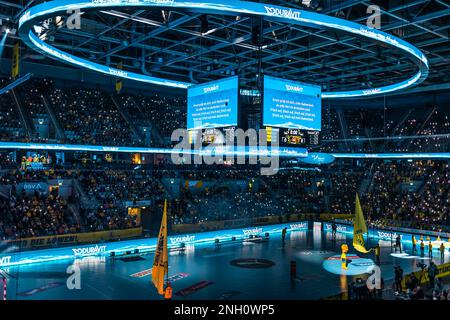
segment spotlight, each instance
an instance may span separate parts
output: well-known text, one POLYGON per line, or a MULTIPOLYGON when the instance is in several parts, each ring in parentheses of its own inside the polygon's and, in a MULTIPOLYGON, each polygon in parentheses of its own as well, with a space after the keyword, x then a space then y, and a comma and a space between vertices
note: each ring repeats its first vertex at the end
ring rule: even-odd
POLYGON ((303 0, 301 4, 313 10, 317 11, 321 11, 322 9, 321 4, 319 0, 303 0))
POLYGON ((61 16, 57 16, 55 19, 55 25, 59 28, 60 28, 64 25, 64 21, 62 17, 61 16))
POLYGON ((310 3, 310 5, 311 9, 316 10, 318 10, 320 6, 320 2, 317 0, 311 0, 310 3))

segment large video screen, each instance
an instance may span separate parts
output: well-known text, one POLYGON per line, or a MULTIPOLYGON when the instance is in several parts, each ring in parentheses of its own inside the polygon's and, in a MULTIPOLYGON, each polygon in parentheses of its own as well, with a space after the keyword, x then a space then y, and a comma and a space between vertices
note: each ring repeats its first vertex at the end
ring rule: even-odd
POLYGON ((321 87, 267 76, 264 76, 263 118, 263 125, 267 126, 292 129, 312 130, 321 131, 321 87))
POLYGON ((227 127, 238 125, 238 87, 239 85, 238 76, 194 86, 188 88, 187 128, 189 130, 227 127))

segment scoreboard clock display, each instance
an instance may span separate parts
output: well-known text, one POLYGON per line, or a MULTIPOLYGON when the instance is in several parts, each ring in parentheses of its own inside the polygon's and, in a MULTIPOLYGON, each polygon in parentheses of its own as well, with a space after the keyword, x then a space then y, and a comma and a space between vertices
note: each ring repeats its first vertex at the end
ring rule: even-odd
POLYGON ((293 129, 275 128, 266 128, 271 134, 271 140, 278 139, 280 146, 299 147, 309 147, 316 146, 320 144, 320 132, 312 130, 293 129))

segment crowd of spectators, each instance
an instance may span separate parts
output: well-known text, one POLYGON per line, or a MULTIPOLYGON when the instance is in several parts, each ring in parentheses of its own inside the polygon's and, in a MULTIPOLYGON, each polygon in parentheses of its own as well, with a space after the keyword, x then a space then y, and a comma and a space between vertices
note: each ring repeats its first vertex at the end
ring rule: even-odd
POLYGON ((139 201, 160 198, 164 195, 164 191, 161 186, 158 180, 146 173, 139 172, 130 174, 124 171, 108 170, 106 171, 98 171, 82 172, 79 179, 84 189, 89 197, 92 201, 97 201, 103 204, 113 204, 119 201, 139 201))
MULTIPOLYGON (((449 210, 449 171, 447 162, 371 162, 358 167, 331 166, 319 171, 280 171, 277 175, 262 177, 253 170, 223 170, 176 172, 176 168, 161 175, 160 171, 135 173, 117 170, 55 170, 54 165, 44 166, 42 171, 28 170, 28 164, 35 161, 16 159, 6 153, 0 153, 0 168, 7 168, 17 166, 16 170, 1 173, 0 183, 16 185, 21 182, 55 179, 74 179, 79 181, 90 202, 98 205, 95 209, 83 208, 82 216, 89 230, 102 230, 132 226, 135 222, 126 214, 123 202, 146 200, 158 202, 169 196, 174 204, 173 223, 195 223, 207 220, 230 219, 271 215, 330 212, 335 213, 352 213, 354 209, 354 194, 359 191, 364 210, 370 223, 378 225, 400 223, 420 228, 439 229, 441 225, 450 225, 449 210), (181 182, 187 180, 215 181, 212 185, 196 191, 182 188, 179 194, 170 194, 161 181, 162 176, 179 178, 181 182), (227 182, 239 184, 239 188, 232 188, 227 182)), ((50 80, 31 80, 14 91, 26 115, 21 115, 11 92, 0 96, 0 141, 42 141, 40 137, 29 137, 24 127, 27 115, 34 120, 46 118, 50 124, 56 118, 66 138, 57 141, 54 127, 48 133, 55 142, 120 146, 142 146, 147 144, 133 129, 151 128, 150 146, 167 141, 174 129, 186 127, 186 98, 159 94, 135 95, 124 93, 114 97, 103 89, 77 89, 58 86, 50 80), (154 140, 155 131, 161 136, 154 140), (48 112, 54 112, 54 119, 48 112), (49 102, 47 108, 44 98, 49 102)), ((363 152, 444 151, 450 147, 450 138, 434 136, 448 133, 450 126, 450 115, 447 109, 438 106, 424 109, 420 107, 402 108, 366 109, 362 108, 336 109, 325 106, 322 115, 322 144, 312 151, 363 152), (412 139, 376 140, 380 137, 417 136, 412 139)), ((40 229, 34 228, 32 233, 46 232, 47 228, 40 229)), ((47 201, 42 195, 36 200, 28 203, 47 201)), ((21 201, 26 198, 17 196, 14 201, 21 201)), ((0 79, 3 86, 9 79, 0 79)))
MULTIPOLYGON (((211 188, 205 188, 195 193, 188 190, 181 197, 185 203, 185 209, 175 215, 174 223, 194 223, 206 220, 243 218, 267 215, 321 213, 327 212, 345 214, 354 214, 355 194, 359 191, 364 212, 369 223, 379 226, 397 224, 404 226, 441 231, 450 227, 449 203, 450 199, 450 183, 448 162, 440 161, 388 162, 378 161, 371 161, 364 165, 350 169, 337 166, 321 171, 282 171, 276 175, 254 177, 242 174, 233 180, 236 185, 239 181, 240 189, 230 188, 226 182, 230 179, 225 171, 216 175, 212 173, 190 177, 204 181, 222 181, 211 188)), ((236 172, 232 172, 229 177, 235 176, 236 172)))
POLYGON ((186 128, 186 118, 187 102, 185 97, 170 97, 154 95, 155 96, 146 97, 142 96, 137 98, 140 102, 143 113, 148 117, 152 123, 156 125, 161 135, 165 137, 170 137, 173 131, 180 128, 186 128))
MULTIPOLYGON (((185 96, 173 96, 166 94, 149 93, 145 95, 124 93, 116 96, 110 91, 101 88, 89 89, 76 89, 58 85, 47 79, 34 79, 14 90, 22 106, 25 115, 21 119, 12 95, 8 93, 0 96, 0 119, 3 125, 0 129, 0 140, 8 141, 15 140, 44 142, 49 141, 64 142, 76 144, 87 144, 119 146, 166 146, 170 145, 170 135, 176 129, 186 127, 187 100, 185 96), (49 125, 48 133, 44 138, 40 132, 29 133, 23 127, 28 116, 33 120, 29 123, 43 121, 49 125), (52 118, 44 103, 44 97, 55 114, 55 119, 64 132, 65 140, 58 136, 52 118), (145 130, 151 131, 150 138, 145 137, 145 130)), ((321 135, 322 143, 313 151, 332 152, 420 152, 445 151, 450 147, 450 137, 441 135, 450 133, 450 115, 448 110, 442 106, 430 107, 417 106, 406 108, 387 107, 376 109, 369 109, 354 107, 338 109, 325 105, 322 114, 322 130, 321 135)), ((6 84, 8 79, 0 79, 6 84)))
MULTIPOLYGON (((4 171, 0 177, 0 185, 12 186, 13 194, 20 183, 70 179, 77 181, 84 196, 74 201, 83 201, 91 206, 80 206, 82 226, 91 231, 106 230, 136 226, 134 218, 128 215, 127 206, 148 200, 152 207, 166 199, 172 200, 171 222, 175 224, 194 223, 206 221, 239 219, 266 216, 331 213, 350 214, 354 212, 355 193, 359 192, 364 213, 369 223, 375 226, 395 225, 439 231, 448 230, 450 226, 450 173, 447 161, 380 161, 372 160, 353 167, 341 161, 321 170, 281 170, 277 175, 261 176, 257 169, 219 168, 208 170, 179 170, 175 168, 156 167, 152 170, 84 169, 70 169, 24 170, 18 169, 4 171)), ((14 198, 14 206, 18 203, 16 199, 25 199, 23 194, 14 198)), ((0 161, 8 161, 7 157, 2 157, 0 161)), ((42 195, 39 201, 46 201, 42 195)), ((69 229, 63 226, 64 232, 69 229)), ((45 228, 38 231, 45 232, 45 228)))
POLYGON ((64 199, 56 193, 52 193, 45 195, 35 192, 33 196, 22 194, 16 194, 14 192, 8 200, 0 198, 0 239, 12 239, 34 237, 44 235, 58 235, 79 232, 81 229, 68 208, 67 200, 64 199))
POLYGON ((445 152, 450 146, 450 137, 445 134, 449 134, 450 122, 450 115, 447 109, 442 107, 426 108, 417 105, 417 107, 403 108, 365 109, 359 109, 349 108, 344 110, 326 109, 322 116, 322 144, 315 150, 326 152, 371 152, 375 153, 390 152, 445 152))
POLYGON ((1 122, 0 131, 0 141, 8 141, 15 140, 25 135, 25 131, 23 129, 17 113, 17 110, 10 95, 4 94, 0 96, 0 124, 1 122))
POLYGON ((122 146, 127 145, 135 145, 135 140, 133 134, 128 124, 122 117, 118 109, 107 95, 98 90, 89 90, 76 89, 68 91, 56 90, 51 93, 52 100, 62 102, 54 105, 55 111, 65 133, 66 138, 66 142, 74 144, 80 143, 84 144, 122 146))
POLYGON ((363 198, 363 203, 371 221, 378 224, 392 224, 392 220, 396 221, 414 228, 422 228, 440 231, 443 225, 450 225, 449 205, 450 197, 450 172, 447 162, 423 162, 419 161, 401 165, 393 163, 382 163, 377 166, 373 179, 372 188, 363 198))
POLYGON ((104 171, 84 171, 80 172, 78 179, 91 204, 95 204, 95 208, 86 209, 82 209, 83 215, 86 219, 89 231, 97 231, 128 228, 137 226, 136 217, 128 215, 127 208, 130 204, 134 205, 142 201, 146 201, 154 205, 168 198, 168 193, 164 188, 158 176, 144 171, 131 171, 108 170, 104 171))

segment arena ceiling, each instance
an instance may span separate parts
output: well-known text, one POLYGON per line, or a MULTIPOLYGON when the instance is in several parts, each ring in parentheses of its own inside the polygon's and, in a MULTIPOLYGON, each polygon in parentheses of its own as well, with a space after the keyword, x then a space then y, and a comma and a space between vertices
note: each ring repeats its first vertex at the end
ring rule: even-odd
MULTIPOLYGON (((90 60, 116 67, 120 62, 126 70, 174 80, 189 82, 205 82, 238 74, 243 84, 249 88, 256 88, 256 76, 262 68, 264 74, 323 85, 327 91, 363 89, 401 82, 416 73, 416 66, 406 57, 397 50, 344 33, 291 25, 248 16, 235 17, 231 16, 197 14, 180 11, 140 10, 120 10, 88 12, 81 17, 81 29, 58 28, 55 23, 48 26, 47 40, 60 49, 90 60)), ((373 1, 359 0, 323 0, 301 1, 264 0, 259 1, 288 7, 312 10, 365 24, 368 18, 367 7, 374 3, 382 9, 381 29, 413 44, 426 54, 430 63, 430 75, 421 87, 440 88, 450 83, 450 44, 449 39, 450 17, 450 2, 446 0, 373 1)), ((0 19, 11 28, 17 28, 18 17, 30 6, 43 2, 39 0, 20 1, 14 0, 0 0, 0 19)), ((59 63, 39 55, 23 45, 22 60, 52 66, 59 63)), ((9 40, 6 47, 12 48, 13 41, 9 40)), ((6 50, 4 57, 10 55, 10 50, 6 50)))

